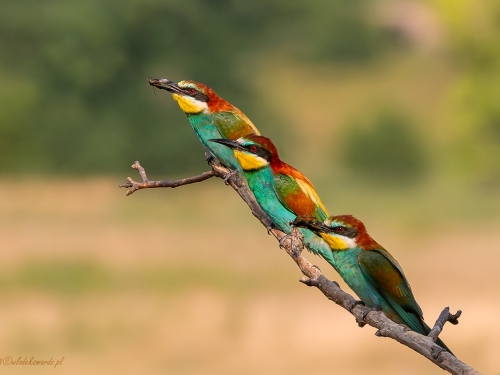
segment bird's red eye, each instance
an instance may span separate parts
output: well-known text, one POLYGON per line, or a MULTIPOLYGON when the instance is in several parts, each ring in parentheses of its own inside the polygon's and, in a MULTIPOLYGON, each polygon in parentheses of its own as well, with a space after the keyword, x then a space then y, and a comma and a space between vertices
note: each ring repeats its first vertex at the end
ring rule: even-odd
POLYGON ((345 229, 344 227, 340 226, 341 227, 337 227, 336 230, 338 233, 343 233, 345 229))
POLYGON ((188 93, 192 95, 193 95, 198 92, 197 91, 197 90, 193 88, 189 88, 191 89, 188 89, 188 93))
POLYGON ((257 146, 250 146, 249 149, 250 151, 255 153, 255 151, 256 153, 258 149, 257 146))

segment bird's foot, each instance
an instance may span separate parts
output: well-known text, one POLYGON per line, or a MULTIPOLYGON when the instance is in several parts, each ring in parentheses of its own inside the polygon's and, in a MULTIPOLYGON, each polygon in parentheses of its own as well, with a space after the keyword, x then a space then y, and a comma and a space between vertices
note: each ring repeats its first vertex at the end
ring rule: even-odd
POLYGON ((291 234, 295 237, 302 241, 305 238, 298 227, 293 227, 292 230, 291 234))
POLYGON ((365 311, 362 316, 362 320, 365 321, 368 314, 373 311, 382 311, 382 307, 378 305, 373 307, 368 307, 365 311))
MULTIPOLYGON (((377 305, 378 306, 371 307, 367 307, 363 313, 361 319, 356 319, 358 326, 362 328, 363 327, 367 324, 366 319, 367 316, 370 312, 375 311, 381 311, 382 309, 382 307, 377 305)), ((357 304, 361 304, 366 305, 361 301, 357 301, 351 306, 351 310, 357 304)))
POLYGON ((348 311, 352 313, 352 309, 353 310, 355 306, 360 305, 366 306, 366 305, 363 301, 359 300, 355 300, 348 308, 348 311))
POLYGON ((273 224, 275 223, 273 223, 269 224, 266 228, 267 230, 267 234, 269 235, 272 233, 270 233, 273 229, 277 229, 275 225, 273 224))
POLYGON ((293 240, 293 236, 288 234, 284 235, 279 241, 279 245, 281 249, 283 249, 285 241, 288 240, 290 240, 290 244, 291 244, 293 240))
POLYGON ((434 360, 438 360, 439 355, 444 351, 445 351, 445 349, 440 347, 432 347, 431 351, 431 355, 434 360))
POLYGON ((226 174, 223 179, 225 184, 228 185, 229 185, 229 181, 228 180, 234 175, 238 174, 238 171, 236 170, 232 170, 232 171, 226 174))
MULTIPOLYGON (((366 306, 366 305, 363 301, 359 300, 356 300, 349 305, 351 306, 348 306, 348 311, 352 314, 355 306, 360 305, 366 306)), ((357 318, 356 317, 356 321, 359 327, 361 328, 365 326, 366 324, 364 321, 365 314, 364 316, 363 314, 363 319, 361 320, 357 318)))
POLYGON ((209 151, 205 151, 205 156, 207 164, 211 165, 211 162, 216 159, 215 158, 209 151))

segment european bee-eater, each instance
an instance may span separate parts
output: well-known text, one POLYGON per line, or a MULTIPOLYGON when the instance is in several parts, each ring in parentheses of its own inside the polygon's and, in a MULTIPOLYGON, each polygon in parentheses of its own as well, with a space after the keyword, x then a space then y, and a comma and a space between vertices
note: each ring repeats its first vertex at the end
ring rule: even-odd
MULTIPOLYGON (((339 267, 339 273, 352 290, 356 293, 363 303, 369 307, 382 309, 386 316, 395 322, 406 325, 416 332, 426 335, 430 332, 429 326, 424 322, 422 310, 415 299, 409 284, 400 265, 392 255, 375 241, 367 232, 365 226, 361 221, 350 215, 341 215, 331 217, 323 222, 311 217, 298 217, 292 225, 310 229, 322 237, 329 245, 332 251, 334 260, 339 267)), ((451 353, 444 343, 438 338, 436 343, 451 353)))
MULTIPOLYGON (((314 216, 319 221, 325 220, 328 216, 326 209, 321 201, 312 184, 301 172, 281 161, 276 148, 270 139, 257 135, 250 135, 236 140, 214 139, 213 142, 224 145, 233 150, 236 159, 240 165, 249 186, 261 208, 270 216, 276 228, 290 235, 293 228, 290 224, 298 215, 314 216)), ((334 265, 329 246, 319 236, 308 230, 299 229, 304 237, 303 243, 309 250, 324 257, 330 264, 334 265)))
POLYGON ((156 79, 150 78, 149 82, 151 86, 166 90, 171 93, 174 99, 182 110, 187 116, 190 124, 198 137, 207 150, 219 161, 226 166, 232 169, 238 169, 239 165, 235 159, 232 151, 225 147, 216 143, 208 142, 209 139, 229 139, 234 140, 252 134, 260 134, 256 127, 244 113, 230 103, 220 97, 210 88, 203 84, 188 80, 181 81, 177 83, 164 79, 156 79))
MULTIPOLYGON (((423 320, 423 313, 414 298, 409 285, 400 266, 394 258, 368 235, 364 226, 360 221, 349 215, 327 218, 327 212, 312 184, 302 173, 280 160, 276 148, 268 138, 255 135, 251 135, 237 140, 212 140, 214 142, 225 145, 233 150, 236 159, 240 164, 249 186, 259 204, 272 219, 277 228, 288 234, 292 233, 289 219, 294 218, 294 223, 301 227, 304 245, 315 254, 319 254, 332 265, 351 288, 368 307, 379 308, 392 320, 398 323, 405 324, 415 331, 426 335, 431 331, 423 320), (326 226, 323 220, 331 225, 326 226)), ((452 353, 439 338, 436 343, 452 353)))

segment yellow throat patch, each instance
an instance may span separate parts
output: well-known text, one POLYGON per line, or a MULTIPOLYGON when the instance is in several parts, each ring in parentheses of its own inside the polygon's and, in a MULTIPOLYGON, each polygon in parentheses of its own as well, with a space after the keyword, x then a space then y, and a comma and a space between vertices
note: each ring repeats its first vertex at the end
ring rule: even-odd
POLYGON ((251 154, 238 150, 234 150, 235 157, 240 164, 244 171, 259 169, 266 166, 268 163, 266 160, 256 155, 251 154))
POLYGON ((203 102, 197 100, 191 97, 177 94, 173 94, 172 97, 178 104, 182 111, 188 114, 194 114, 202 112, 203 110, 207 108, 207 104, 203 102))
POLYGON ((350 248, 352 248, 342 239, 337 236, 326 233, 320 233, 321 236, 333 250, 346 250, 350 248))

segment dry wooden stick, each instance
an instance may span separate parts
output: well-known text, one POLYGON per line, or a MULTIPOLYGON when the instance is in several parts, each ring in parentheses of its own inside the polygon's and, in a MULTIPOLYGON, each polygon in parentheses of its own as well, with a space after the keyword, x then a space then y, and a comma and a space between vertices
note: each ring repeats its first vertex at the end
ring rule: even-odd
POLYGON ((458 310, 456 314, 451 314, 447 306, 441 313, 432 329, 429 333, 428 336, 435 342, 442 331, 445 323, 449 322, 454 325, 458 324, 458 318, 461 316, 462 312, 461 310, 458 310))
MULTIPOLYGON (((377 329, 375 335, 381 337, 389 337, 414 350, 422 355, 441 368, 455 375, 482 375, 478 371, 469 366, 439 346, 435 342, 447 321, 456 324, 461 313, 460 309, 455 315, 450 314, 448 307, 443 310, 428 336, 422 335, 411 330, 406 325, 398 324, 387 318, 383 312, 368 308, 340 288, 339 284, 326 278, 317 267, 313 265, 301 254, 304 247, 300 233, 296 230, 282 242, 281 241, 286 235, 285 233, 273 228, 271 219, 261 208, 248 188, 238 174, 228 175, 231 171, 212 158, 209 162, 212 168, 212 175, 205 178, 200 178, 201 175, 176 181, 175 187, 191 183, 199 182, 214 176, 224 179, 240 196, 247 204, 254 215, 280 243, 280 245, 295 262, 304 276, 299 281, 309 286, 317 288, 330 300, 341 306, 355 317, 356 321, 360 326, 369 325, 377 329)), ((138 169, 144 183, 126 195, 129 195, 139 189, 154 187, 162 187, 162 181, 148 181, 144 170, 138 162, 134 162, 133 168, 138 169)), ((119 185, 123 187, 134 188, 133 181, 130 177, 128 184, 119 185)))
POLYGON ((119 187, 128 188, 130 189, 126 192, 126 196, 132 195, 135 191, 148 188, 174 188, 190 184, 204 181, 211 178, 215 176, 213 169, 196 176, 191 177, 178 180, 169 180, 149 181, 145 171, 138 161, 135 161, 131 168, 137 169, 141 177, 142 181, 141 183, 135 181, 130 177, 127 178, 128 183, 120 184, 119 187))

